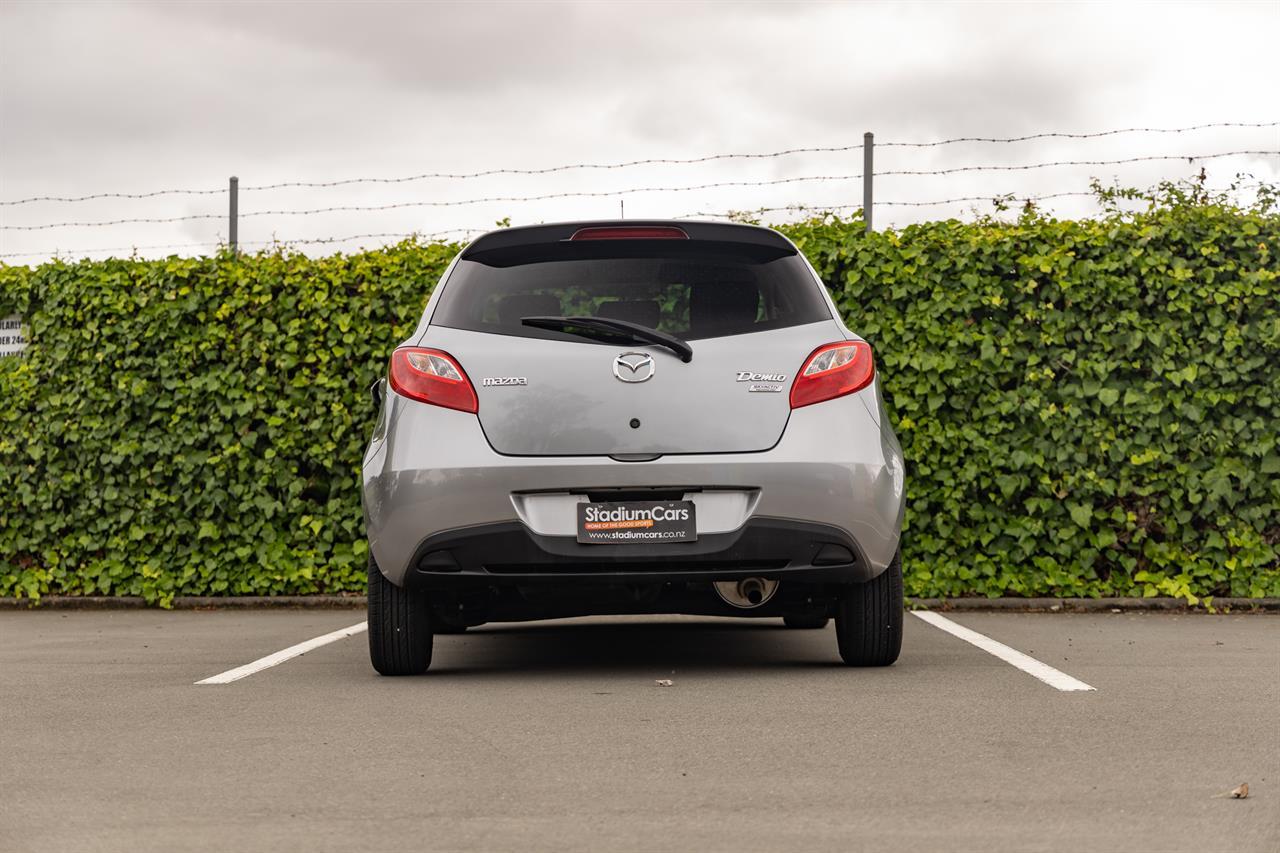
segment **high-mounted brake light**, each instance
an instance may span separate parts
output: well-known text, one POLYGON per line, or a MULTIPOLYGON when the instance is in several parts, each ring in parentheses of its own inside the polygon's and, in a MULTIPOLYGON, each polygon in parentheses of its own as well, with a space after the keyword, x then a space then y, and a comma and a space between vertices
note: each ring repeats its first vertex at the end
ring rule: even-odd
POLYGON ((574 241, 587 240, 678 239, 685 240, 689 239, 687 234, 682 228, 666 226, 633 226, 629 227, 590 227, 578 229, 570 239, 574 241))
POLYGON ((874 363, 871 347, 864 341, 850 341, 824 345, 815 350, 807 359, 793 383, 790 396, 790 405, 794 409, 836 398, 861 390, 871 383, 875 375, 874 363))
POLYGON ((445 352, 427 348, 405 347, 393 351, 389 374, 390 385, 396 393, 417 401, 474 414, 478 412, 478 400, 472 385, 458 362, 445 352))

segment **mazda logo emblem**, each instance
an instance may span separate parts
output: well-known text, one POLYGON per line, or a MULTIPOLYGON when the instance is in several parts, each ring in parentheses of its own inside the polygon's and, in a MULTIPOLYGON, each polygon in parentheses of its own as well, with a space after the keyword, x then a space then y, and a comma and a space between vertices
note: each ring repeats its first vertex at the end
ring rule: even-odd
POLYGON ((616 378, 626 383, 640 383, 651 379, 655 371, 655 364, 652 356, 642 352, 624 352, 615 358, 613 364, 613 372, 616 378))

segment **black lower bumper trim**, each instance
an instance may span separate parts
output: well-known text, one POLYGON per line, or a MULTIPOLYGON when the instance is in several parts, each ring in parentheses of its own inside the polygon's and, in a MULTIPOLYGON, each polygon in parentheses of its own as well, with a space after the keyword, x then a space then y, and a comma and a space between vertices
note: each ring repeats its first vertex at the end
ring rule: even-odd
POLYGON ((856 543, 844 532, 828 525, 780 519, 754 518, 736 532, 706 535, 690 543, 581 544, 573 537, 538 536, 519 522, 482 525, 444 532, 425 539, 416 550, 405 585, 432 588, 467 586, 483 582, 495 585, 577 582, 630 583, 729 580, 755 575, 778 579, 845 583, 869 580, 873 574, 856 543))

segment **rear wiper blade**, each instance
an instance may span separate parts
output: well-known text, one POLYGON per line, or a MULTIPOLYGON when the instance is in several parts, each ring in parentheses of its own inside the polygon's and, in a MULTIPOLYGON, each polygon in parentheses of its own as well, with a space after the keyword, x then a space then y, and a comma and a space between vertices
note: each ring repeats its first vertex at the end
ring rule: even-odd
POLYGON ((685 363, 692 362, 693 350, 690 344, 677 337, 637 323, 609 318, 593 317, 535 316, 522 318, 522 324, 534 327, 583 334, 591 338, 591 332, 603 333, 616 335, 620 333, 635 341, 655 344, 669 348, 685 363), (573 332, 574 328, 580 332, 573 332))

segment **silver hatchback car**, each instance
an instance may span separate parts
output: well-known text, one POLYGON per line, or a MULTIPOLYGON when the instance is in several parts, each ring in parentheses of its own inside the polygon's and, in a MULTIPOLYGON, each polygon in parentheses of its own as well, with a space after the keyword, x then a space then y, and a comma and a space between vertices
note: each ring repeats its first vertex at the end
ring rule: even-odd
POLYGON ((846 328, 818 275, 789 239, 768 228, 716 223, 619 220, 504 229, 478 238, 456 257, 436 288, 414 333, 392 353, 388 377, 373 387, 382 408, 363 462, 363 501, 370 547, 368 618, 371 663, 382 675, 419 674, 430 666, 434 636, 489 622, 595 614, 678 613, 781 618, 793 628, 823 628, 834 615, 839 654, 851 666, 880 666, 894 663, 902 646, 903 594, 899 542, 904 509, 904 469, 900 446, 885 414, 870 345, 846 328))

